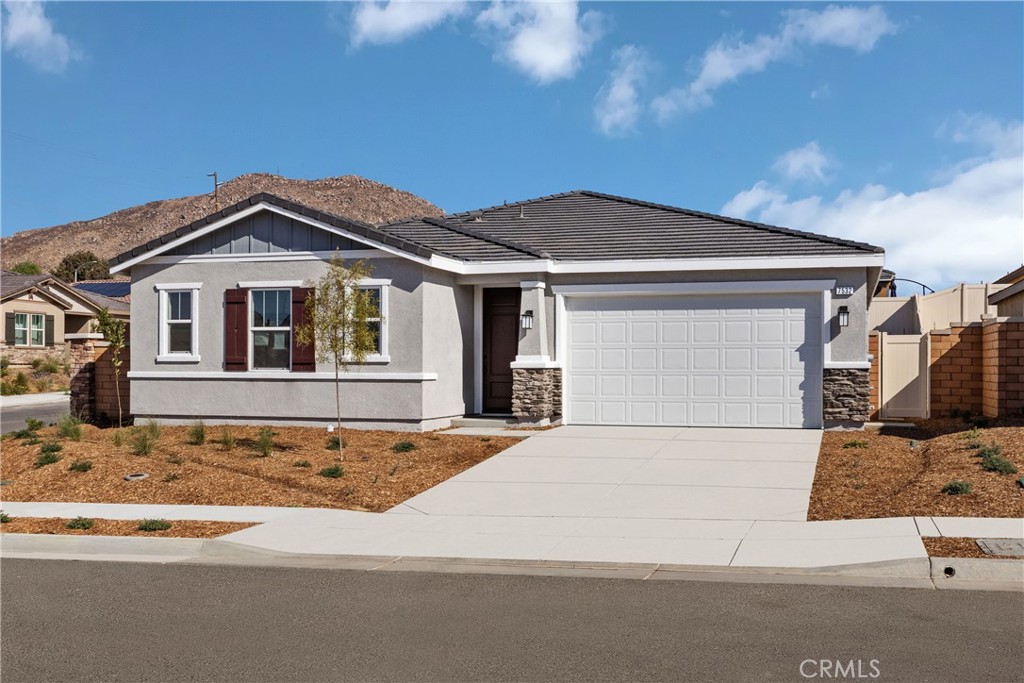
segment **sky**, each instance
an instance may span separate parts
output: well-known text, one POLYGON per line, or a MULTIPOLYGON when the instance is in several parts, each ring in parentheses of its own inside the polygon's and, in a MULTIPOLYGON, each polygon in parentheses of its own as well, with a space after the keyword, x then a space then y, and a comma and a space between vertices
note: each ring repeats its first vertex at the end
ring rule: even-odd
POLYGON ((887 268, 935 288, 994 279, 1024 262, 1024 3, 658 3, 490 2, 243 3, 239 2, 2 2, 0 224, 3 234, 93 217, 148 201, 211 191, 211 170, 223 180, 254 171, 310 179, 354 173, 415 193, 452 212, 576 189, 589 189, 868 242, 885 248, 887 268))

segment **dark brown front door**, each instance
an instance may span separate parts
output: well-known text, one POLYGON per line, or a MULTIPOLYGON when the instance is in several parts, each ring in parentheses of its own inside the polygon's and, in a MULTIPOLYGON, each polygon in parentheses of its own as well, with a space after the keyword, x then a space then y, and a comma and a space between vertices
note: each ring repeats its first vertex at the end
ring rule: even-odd
POLYGON ((483 288, 483 411, 487 413, 512 413, 512 371, 510 367, 517 354, 519 331, 520 288, 483 288))

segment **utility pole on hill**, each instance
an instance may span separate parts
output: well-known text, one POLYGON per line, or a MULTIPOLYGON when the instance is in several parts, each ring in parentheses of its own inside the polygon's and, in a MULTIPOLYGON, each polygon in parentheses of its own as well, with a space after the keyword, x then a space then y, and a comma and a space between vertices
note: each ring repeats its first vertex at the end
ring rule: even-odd
POLYGON ((224 183, 218 182, 218 175, 216 171, 206 174, 214 179, 214 195, 215 211, 219 211, 219 192, 218 194, 219 187, 224 183))

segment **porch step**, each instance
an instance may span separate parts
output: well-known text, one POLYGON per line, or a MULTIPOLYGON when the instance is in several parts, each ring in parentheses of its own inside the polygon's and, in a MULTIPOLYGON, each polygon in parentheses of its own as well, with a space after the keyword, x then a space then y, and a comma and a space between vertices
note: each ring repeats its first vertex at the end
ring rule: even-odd
POLYGON ((452 419, 452 427, 491 428, 501 428, 513 426, 518 426, 520 423, 514 418, 471 416, 452 419))

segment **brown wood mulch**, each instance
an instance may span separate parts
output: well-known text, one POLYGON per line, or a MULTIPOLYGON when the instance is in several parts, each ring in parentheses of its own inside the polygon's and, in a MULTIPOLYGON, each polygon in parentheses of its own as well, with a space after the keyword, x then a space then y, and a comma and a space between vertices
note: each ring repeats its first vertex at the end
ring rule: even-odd
POLYGON ((41 445, 8 439, 3 441, 0 477, 4 482, 0 494, 7 501, 96 502, 119 503, 323 507, 373 511, 384 511, 521 441, 515 438, 462 436, 426 433, 344 430, 346 446, 343 457, 327 448, 327 434, 321 428, 275 427, 273 455, 260 458, 255 450, 259 428, 236 426, 227 428, 236 439, 234 449, 226 450, 217 442, 225 428, 212 425, 206 428, 207 442, 200 446, 186 443, 189 427, 162 427, 152 455, 132 455, 133 431, 141 427, 121 429, 122 445, 114 446, 115 430, 83 425, 83 439, 78 442, 56 438, 54 427, 40 430, 40 439, 62 444, 59 462, 34 469, 41 445), (339 479, 319 476, 320 469, 340 465, 345 473, 339 479), (86 472, 70 472, 69 465, 76 460, 89 460, 93 468, 86 472), (391 447, 406 440, 417 448, 396 454, 391 447), (146 472, 150 477, 140 481, 124 481, 125 474, 146 472), (309 463, 308 467, 295 466, 301 462, 309 463))
POLYGON ((982 550, 977 544, 976 539, 964 537, 933 537, 922 539, 929 556, 934 557, 949 557, 995 559, 1020 559, 1024 556, 990 555, 982 550))
POLYGON ((67 529, 66 524, 71 520, 52 518, 22 518, 18 517, 0 525, 0 533, 10 533, 113 536, 144 536, 194 538, 213 538, 222 536, 254 525, 248 523, 181 520, 171 522, 171 529, 147 532, 138 529, 140 521, 124 520, 94 519, 91 529, 67 529))
POLYGON ((1024 473, 1024 420, 993 420, 990 426, 979 429, 981 443, 986 444, 998 443, 1002 449, 1002 456, 1016 465, 1019 473, 1005 475, 983 470, 976 450, 968 449, 966 434, 972 427, 958 419, 925 420, 915 429, 891 429, 824 433, 807 518, 813 520, 915 516, 1024 517, 1024 489, 1016 482, 1024 473), (972 491, 964 495, 948 495, 940 492, 943 486, 954 480, 971 482, 972 491), (842 447, 854 441, 866 442, 866 447, 842 447))

